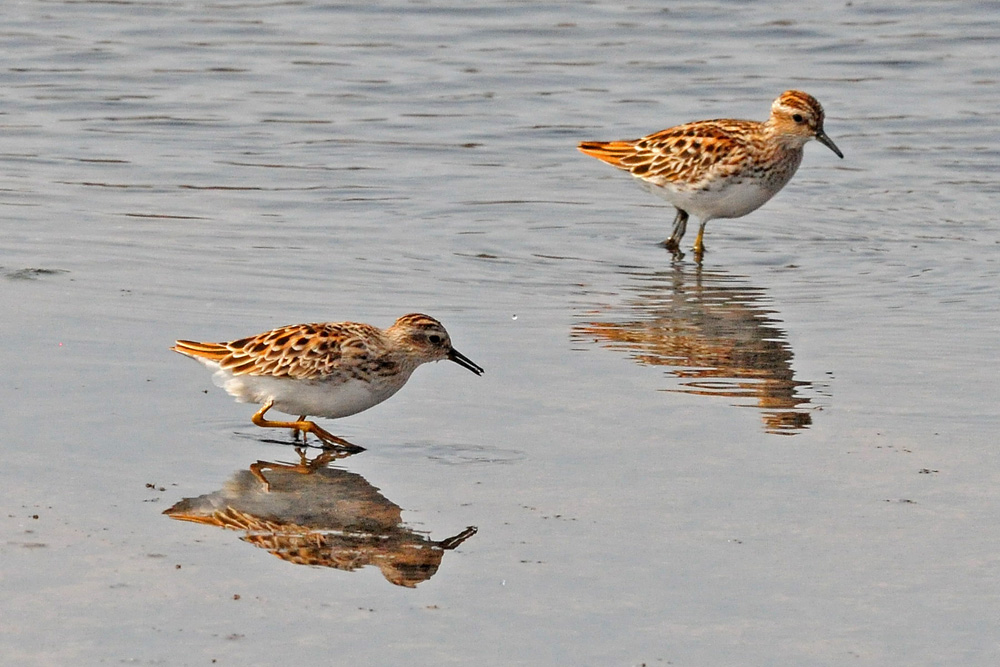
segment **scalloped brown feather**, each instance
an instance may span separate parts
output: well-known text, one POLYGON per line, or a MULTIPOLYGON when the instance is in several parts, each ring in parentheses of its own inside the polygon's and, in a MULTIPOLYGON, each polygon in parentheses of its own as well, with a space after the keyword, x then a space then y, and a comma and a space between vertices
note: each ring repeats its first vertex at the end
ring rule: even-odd
POLYGON ((380 353, 384 345, 384 332, 370 325, 352 322, 336 323, 311 323, 285 326, 253 336, 225 343, 209 343, 179 340, 171 349, 187 356, 213 361, 234 375, 264 375, 297 379, 320 377, 336 374, 348 361, 350 366, 360 366, 380 353))
POLYGON ((578 147, 581 152, 629 172, 634 176, 658 185, 666 182, 698 188, 704 181, 736 173, 745 168, 762 147, 753 139, 762 129, 763 123, 729 119, 717 119, 690 123, 666 129, 638 139, 603 142, 582 142, 578 147))

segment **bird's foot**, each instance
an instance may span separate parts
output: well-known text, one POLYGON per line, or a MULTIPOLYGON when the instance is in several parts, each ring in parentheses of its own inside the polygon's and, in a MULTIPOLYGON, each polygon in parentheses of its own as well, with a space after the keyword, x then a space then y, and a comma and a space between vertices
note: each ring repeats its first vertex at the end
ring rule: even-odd
POLYGON ((693 249, 694 256, 696 263, 700 265, 702 262, 704 254, 706 250, 704 244, 698 244, 693 249))
POLYGON ((253 417, 252 422, 258 426, 268 428, 290 428, 296 437, 301 433, 303 446, 306 446, 307 433, 313 433, 321 442, 322 449, 337 449, 351 453, 357 453, 365 450, 364 449, 332 434, 323 429, 313 422, 305 419, 306 415, 301 415, 297 421, 274 421, 265 419, 265 414, 273 405, 273 399, 267 401, 253 417))
POLYGON ((342 451, 350 454, 359 453, 366 450, 364 448, 332 434, 312 422, 306 421, 300 423, 309 425, 309 427, 302 429, 304 439, 306 431, 313 434, 322 442, 321 446, 324 450, 329 449, 342 451))
POLYGON ((679 242, 672 236, 667 239, 661 244, 667 251, 671 253, 674 260, 678 260, 683 259, 684 253, 681 251, 679 242))

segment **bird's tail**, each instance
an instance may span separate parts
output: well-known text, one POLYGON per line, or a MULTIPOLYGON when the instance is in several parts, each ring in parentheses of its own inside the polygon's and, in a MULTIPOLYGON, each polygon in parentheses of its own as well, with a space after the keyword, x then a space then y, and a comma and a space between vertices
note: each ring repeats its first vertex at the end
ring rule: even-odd
POLYGON ((582 152, 619 168, 629 170, 631 165, 623 163, 627 158, 635 155, 635 147, 633 142, 627 141, 610 141, 606 142, 594 141, 586 141, 578 144, 578 149, 582 152))
POLYGON ((178 340, 170 349, 181 354, 194 358, 210 361, 219 362, 231 352, 226 346, 218 343, 188 341, 186 340, 178 340))

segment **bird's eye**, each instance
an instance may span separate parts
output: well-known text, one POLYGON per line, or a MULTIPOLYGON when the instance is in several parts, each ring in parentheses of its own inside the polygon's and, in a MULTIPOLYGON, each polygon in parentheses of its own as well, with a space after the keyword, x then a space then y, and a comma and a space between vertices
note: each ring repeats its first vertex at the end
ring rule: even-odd
POLYGON ((436 334, 433 334, 428 337, 428 339, 431 343, 435 345, 439 345, 442 341, 442 337, 441 336, 436 334))
POLYGON ((802 115, 797 113, 792 116, 793 120, 797 123, 802 123, 804 119, 802 115))

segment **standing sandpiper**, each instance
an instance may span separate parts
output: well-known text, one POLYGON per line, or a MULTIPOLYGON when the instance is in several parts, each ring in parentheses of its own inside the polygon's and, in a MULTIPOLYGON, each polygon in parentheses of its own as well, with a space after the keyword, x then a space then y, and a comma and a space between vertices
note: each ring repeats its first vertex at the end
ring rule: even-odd
POLYGON ((803 145, 814 138, 843 158, 842 153, 824 131, 824 110, 816 99, 804 92, 789 89, 772 103, 770 118, 764 122, 726 119, 699 121, 673 127, 639 139, 607 142, 590 141, 579 143, 579 150, 630 173, 655 193, 673 204, 677 210, 672 233, 663 245, 677 258, 683 257, 680 246, 689 215, 698 217, 700 225, 693 249, 699 262, 705 249, 703 241, 706 222, 714 218, 737 218, 756 210, 777 193, 793 176, 802 160, 803 145))

